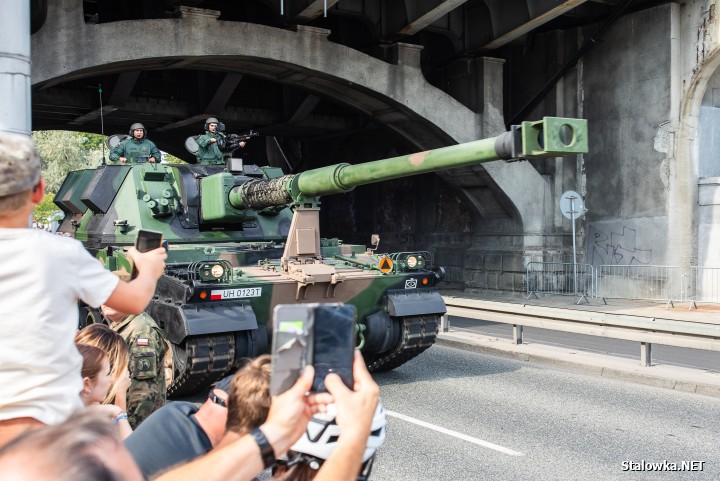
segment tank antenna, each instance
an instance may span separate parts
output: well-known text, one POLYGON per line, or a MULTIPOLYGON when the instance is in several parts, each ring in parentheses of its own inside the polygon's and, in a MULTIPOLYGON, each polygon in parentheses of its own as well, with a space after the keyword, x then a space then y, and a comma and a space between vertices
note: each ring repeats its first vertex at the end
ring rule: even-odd
POLYGON ((102 160, 101 164, 106 166, 105 153, 105 141, 106 141, 104 133, 104 119, 103 115, 102 92, 102 88, 101 84, 98 84, 98 88, 100 104, 100 108, 101 130, 101 134, 103 138, 102 147, 102 160))

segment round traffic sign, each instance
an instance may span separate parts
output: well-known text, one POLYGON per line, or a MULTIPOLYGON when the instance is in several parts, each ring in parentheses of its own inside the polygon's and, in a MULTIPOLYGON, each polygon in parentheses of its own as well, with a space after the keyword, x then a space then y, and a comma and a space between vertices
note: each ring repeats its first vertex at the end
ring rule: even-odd
POLYGON ((560 198, 560 209, 563 215, 568 219, 577 219, 584 214, 585 210, 584 202, 580 194, 574 191, 565 191, 560 198))

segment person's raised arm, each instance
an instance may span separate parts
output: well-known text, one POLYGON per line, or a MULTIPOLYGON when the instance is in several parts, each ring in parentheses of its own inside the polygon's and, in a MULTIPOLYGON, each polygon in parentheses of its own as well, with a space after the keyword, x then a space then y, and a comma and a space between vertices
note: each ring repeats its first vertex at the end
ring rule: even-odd
POLYGON ((313 481, 356 481, 361 470, 363 457, 371 430, 372 420, 379 401, 379 388, 369 373, 360 352, 356 350, 353 368, 353 374, 355 382, 353 390, 348 389, 337 374, 330 374, 326 377, 325 384, 328 390, 334 396, 336 408, 336 423, 341 429, 336 448, 320 469, 313 481))
POLYGON ((128 282, 120 281, 113 292, 104 304, 118 311, 129 314, 138 314, 144 311, 152 298, 155 291, 157 281, 163 273, 167 254, 164 248, 161 247, 144 253, 139 252, 133 248, 128 249, 128 255, 133 261, 138 273, 136 278, 128 282))
MULTIPOLYGON (((305 430, 312 413, 323 412, 327 403, 332 402, 332 397, 328 394, 306 395, 312 384, 314 369, 309 365, 293 387, 281 395, 273 397, 267 420, 260 428, 273 450, 276 457, 283 455, 302 434, 305 430)), ((253 437, 248 434, 187 464, 170 470, 153 479, 157 481, 183 481, 200 478, 204 481, 248 481, 265 469, 259 446, 253 437)))

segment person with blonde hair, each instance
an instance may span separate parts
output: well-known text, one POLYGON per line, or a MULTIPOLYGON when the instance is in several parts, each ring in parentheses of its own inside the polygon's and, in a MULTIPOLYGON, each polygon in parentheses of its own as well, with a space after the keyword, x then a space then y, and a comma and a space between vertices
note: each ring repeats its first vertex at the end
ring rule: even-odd
POLYGON ((263 355, 249 361, 235 374, 229 387, 228 396, 228 411, 225 436, 223 444, 228 440, 233 440, 246 434, 261 425, 267 417, 270 408, 271 398, 269 390, 271 371, 271 355, 263 355))
MULTIPOLYGON (((77 344, 78 350, 83 358, 82 376, 83 380, 83 389, 80 393, 84 406, 100 405, 106 398, 112 383, 110 364, 108 354, 99 347, 83 344, 77 344)), ((129 436, 132 432, 127 415, 120 406, 108 404, 100 406, 116 424, 122 438, 129 436)))
POLYGON ((114 404, 122 409, 121 416, 127 417, 127 392, 130 382, 128 370, 129 356, 128 348, 122 336, 103 324, 92 324, 77 332, 75 339, 76 344, 85 344, 99 348, 107 354, 109 359, 111 383, 106 396, 101 404, 114 404))

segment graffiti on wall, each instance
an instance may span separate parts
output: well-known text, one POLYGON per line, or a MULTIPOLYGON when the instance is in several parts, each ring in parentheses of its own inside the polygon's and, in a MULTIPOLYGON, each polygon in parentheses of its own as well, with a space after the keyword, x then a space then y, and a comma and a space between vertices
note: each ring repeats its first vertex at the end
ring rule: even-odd
POLYGON ((644 249, 637 245, 637 231, 634 229, 621 225, 616 228, 606 230, 600 229, 595 226, 590 226, 588 239, 590 244, 591 263, 594 265, 647 265, 651 263, 652 259, 652 249, 644 249))

